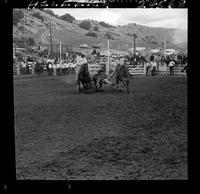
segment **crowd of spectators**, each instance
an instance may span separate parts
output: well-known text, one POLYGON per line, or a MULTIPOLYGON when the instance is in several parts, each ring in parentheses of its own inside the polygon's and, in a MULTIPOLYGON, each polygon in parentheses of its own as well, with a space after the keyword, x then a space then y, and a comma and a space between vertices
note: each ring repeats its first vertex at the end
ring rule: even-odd
MULTIPOLYGON (((105 70, 105 65, 108 61, 108 56, 100 56, 100 52, 92 51, 91 55, 86 55, 82 53, 76 52, 70 52, 62 55, 56 54, 50 57, 48 53, 44 50, 44 51, 39 53, 34 53, 31 55, 24 56, 19 54, 15 56, 14 61, 14 68, 16 73, 19 74, 55 75, 68 75, 72 73, 76 73, 78 66, 84 63, 96 63, 100 64, 104 72, 105 70)), ((116 55, 118 54, 113 55, 109 58, 110 62, 110 70, 111 72, 115 69, 116 65, 120 63, 120 64, 124 63, 131 68, 146 68, 146 75, 150 75, 155 76, 157 71, 159 70, 159 67, 165 64, 170 68, 170 74, 174 74, 173 69, 176 64, 183 65, 187 64, 187 57, 184 53, 180 53, 176 55, 174 54, 165 56, 161 54, 153 54, 153 61, 150 55, 137 53, 136 55, 116 55)))

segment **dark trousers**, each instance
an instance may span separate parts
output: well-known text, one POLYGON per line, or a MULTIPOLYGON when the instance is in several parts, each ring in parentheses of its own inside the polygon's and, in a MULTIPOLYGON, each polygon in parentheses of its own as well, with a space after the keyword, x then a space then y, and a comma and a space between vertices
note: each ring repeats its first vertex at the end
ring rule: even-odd
POLYGON ((157 67, 153 67, 153 69, 151 71, 151 76, 155 76, 156 68, 157 67))
POLYGON ((148 65, 146 68, 146 76, 148 76, 150 71, 150 67, 148 65))
POLYGON ((49 68, 48 71, 48 75, 51 76, 53 75, 53 68, 49 68))
POLYGON ((174 75, 174 67, 172 66, 170 66, 170 75, 174 75))
POLYGON ((26 67, 22 67, 22 70, 23 74, 27 74, 27 68, 26 67))

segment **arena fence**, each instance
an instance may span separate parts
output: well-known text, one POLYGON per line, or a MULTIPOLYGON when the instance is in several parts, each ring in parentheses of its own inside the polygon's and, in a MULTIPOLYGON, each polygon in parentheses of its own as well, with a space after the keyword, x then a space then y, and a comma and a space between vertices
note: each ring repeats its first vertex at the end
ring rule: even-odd
MULTIPOLYGON (((13 74, 16 75, 25 75, 27 74, 34 75, 35 73, 33 66, 28 66, 27 68, 23 68, 15 66, 13 66, 13 74)), ((146 68, 144 67, 138 67, 134 68, 133 67, 129 68, 130 75, 145 75, 146 73, 146 68)), ((165 75, 169 74, 169 68, 166 64, 161 66, 156 70, 156 74, 159 75, 165 75)), ((101 68, 102 67, 98 64, 92 63, 93 64, 89 64, 89 71, 91 75, 93 75, 98 72, 101 68)), ((184 68, 184 65, 180 64, 176 64, 174 67, 174 74, 177 75, 184 75, 187 73, 183 72, 182 73, 182 69, 184 68)), ((52 75, 56 76, 59 75, 57 69, 53 68, 55 69, 52 69, 52 75)), ((49 75, 49 72, 47 72, 47 69, 45 69, 43 75, 49 75)), ((74 71, 70 71, 71 75, 72 74, 76 73, 74 71)))

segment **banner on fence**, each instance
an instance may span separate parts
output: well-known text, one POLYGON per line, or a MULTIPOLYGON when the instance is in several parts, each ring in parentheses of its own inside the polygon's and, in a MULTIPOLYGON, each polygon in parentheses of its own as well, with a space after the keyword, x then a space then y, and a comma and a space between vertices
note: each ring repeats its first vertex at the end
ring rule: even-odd
POLYGON ((132 74, 145 74, 145 68, 129 68, 129 73, 132 74))

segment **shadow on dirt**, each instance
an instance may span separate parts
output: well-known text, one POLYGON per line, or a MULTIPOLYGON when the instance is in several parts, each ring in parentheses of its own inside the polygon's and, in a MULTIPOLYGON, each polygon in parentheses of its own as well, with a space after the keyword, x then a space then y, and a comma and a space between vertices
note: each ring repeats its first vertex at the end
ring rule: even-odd
POLYGON ((130 95, 133 93, 127 94, 127 92, 124 88, 124 90, 108 89, 107 88, 105 89, 98 89, 98 91, 94 90, 96 89, 88 90, 81 89, 80 93, 78 90, 71 90, 61 91, 60 94, 63 95, 71 94, 76 95, 84 94, 93 95, 108 95, 112 94, 117 95, 130 95))

